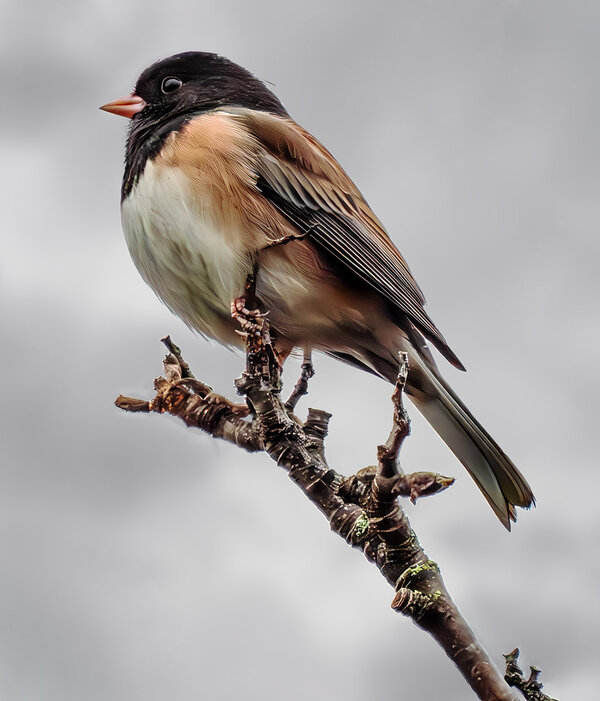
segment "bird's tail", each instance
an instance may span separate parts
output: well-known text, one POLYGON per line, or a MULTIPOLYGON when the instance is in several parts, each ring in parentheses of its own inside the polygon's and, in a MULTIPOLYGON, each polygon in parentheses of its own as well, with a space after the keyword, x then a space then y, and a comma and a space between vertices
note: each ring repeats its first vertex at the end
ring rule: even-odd
POLYGON ((419 410, 469 472, 503 525, 510 531, 510 521, 516 521, 515 507, 529 508, 536 503, 531 489, 524 477, 441 376, 428 352, 422 354, 420 348, 411 347, 409 354, 409 375, 406 391, 419 410))

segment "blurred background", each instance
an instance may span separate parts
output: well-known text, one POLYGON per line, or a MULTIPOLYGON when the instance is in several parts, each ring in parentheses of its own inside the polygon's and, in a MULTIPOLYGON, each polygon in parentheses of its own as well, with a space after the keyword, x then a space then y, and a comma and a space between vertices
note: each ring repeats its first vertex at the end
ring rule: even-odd
MULTIPOLYGON (((406 509, 426 551, 440 563, 448 588, 497 665, 515 645, 522 649, 522 663, 542 667, 546 692, 564 701, 595 697, 598 648, 598 426, 599 162, 599 3, 538 1, 302 2, 75 1, 20 3, 8 0, 0 6, 2 237, 0 268, 3 385, 0 461, 0 698, 12 701, 154 701, 304 699, 462 701, 471 695, 463 680, 431 639, 389 608, 393 594, 375 568, 331 534, 324 519, 275 464, 190 430, 168 417, 127 415, 112 406, 118 393, 151 398, 153 377, 161 373, 161 336, 170 332, 199 377, 231 397, 241 358, 192 334, 146 289, 129 258, 120 229, 119 199, 126 121, 99 111, 98 106, 130 91, 143 67, 182 50, 210 50, 226 55, 269 82, 291 114, 329 148, 357 183, 407 259, 428 300, 428 311, 467 367, 466 375, 441 362, 446 377, 529 479, 539 502, 536 510, 521 513, 511 535, 505 532, 462 467, 413 409, 413 434, 402 453, 405 470, 430 469, 458 478, 452 490, 406 509)), ((389 385, 320 356, 309 399, 301 403, 333 411, 327 455, 332 466, 347 474, 371 463, 390 426, 389 385)), ((299 363, 288 363, 288 387, 296 379, 299 363)))

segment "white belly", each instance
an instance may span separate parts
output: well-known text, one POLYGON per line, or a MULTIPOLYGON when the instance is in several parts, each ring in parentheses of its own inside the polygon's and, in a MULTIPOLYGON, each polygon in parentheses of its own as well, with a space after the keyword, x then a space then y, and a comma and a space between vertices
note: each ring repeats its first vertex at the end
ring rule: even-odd
POLYGON ((201 197, 180 170, 162 165, 158 168, 149 160, 139 181, 122 204, 121 211, 125 238, 132 258, 141 275, 163 302, 189 326, 224 343, 235 343, 239 336, 234 334, 230 316, 230 305, 233 299, 243 294, 246 277, 252 270, 251 253, 243 248, 241 238, 234 236, 235 232, 220 232, 209 199, 201 197))

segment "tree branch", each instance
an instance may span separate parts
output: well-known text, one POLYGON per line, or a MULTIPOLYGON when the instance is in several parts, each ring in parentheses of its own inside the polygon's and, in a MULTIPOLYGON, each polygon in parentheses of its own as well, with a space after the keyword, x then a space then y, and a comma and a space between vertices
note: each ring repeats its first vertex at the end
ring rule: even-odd
MULTIPOLYGON (((397 498, 408 497, 412 500, 444 490, 453 483, 452 479, 433 473, 402 474, 398 459, 401 446, 410 431, 410 423, 402 404, 403 391, 409 371, 407 357, 403 353, 393 396, 393 427, 386 443, 377 447, 378 464, 346 477, 330 468, 325 460, 324 443, 331 414, 311 408, 304 424, 282 402, 280 368, 270 339, 268 321, 256 311, 248 311, 243 304, 236 304, 234 314, 239 317, 246 340, 246 369, 235 384, 239 394, 245 397, 248 409, 213 393, 210 387, 195 379, 179 350, 167 336, 164 340, 169 352, 164 361, 165 376, 155 379, 156 397, 150 402, 119 396, 115 405, 127 411, 169 413, 217 438, 221 438, 252 452, 263 451, 288 472, 289 476, 326 517, 332 529, 352 546, 362 550, 395 590, 391 608, 404 614, 433 636, 456 665, 479 699, 486 701, 515 701, 515 696, 480 645, 445 588, 438 565, 425 554, 397 498)), ((545 696, 531 696, 538 678, 519 685, 515 671, 516 661, 513 657, 507 682, 521 690, 526 699, 534 701, 553 701, 545 696)))

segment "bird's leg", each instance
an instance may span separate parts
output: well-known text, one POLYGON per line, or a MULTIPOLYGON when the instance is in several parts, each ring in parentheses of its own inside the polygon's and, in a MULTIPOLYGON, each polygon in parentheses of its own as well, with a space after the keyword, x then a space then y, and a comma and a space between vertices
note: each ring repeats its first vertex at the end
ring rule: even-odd
MULTIPOLYGON (((236 330, 237 333, 247 339, 251 336, 260 337, 263 327, 265 314, 258 309, 258 301, 255 294, 255 274, 249 274, 246 279, 244 295, 234 299, 231 305, 231 314, 232 318, 238 321, 242 330, 236 330)), ((226 403, 232 412, 238 415, 247 416, 250 412, 249 407, 245 404, 235 404, 215 393, 210 393, 206 398, 209 402, 222 403, 226 403)))
POLYGON ((312 348, 305 348, 304 350, 303 357, 302 370, 306 370, 308 375, 307 380, 313 377, 315 373, 312 361, 312 348))
MULTIPOLYGON (((235 299, 231 306, 231 313, 233 318, 238 320, 242 329, 236 332, 244 337, 253 336, 260 337, 264 327, 264 320, 268 313, 260 310, 260 303, 256 295, 256 266, 254 272, 247 276, 244 296, 235 299)), ((285 361, 292 350, 292 346, 278 339, 275 330, 270 329, 270 338, 273 353, 281 371, 285 361)))
POLYGON ((257 265, 255 262, 252 274, 248 274, 245 283, 245 289, 244 296, 246 301, 245 305, 248 310, 255 310, 259 308, 259 303, 256 292, 257 265))
POLYGON ((244 295, 234 299, 231 305, 231 316, 240 323, 241 330, 235 330, 240 335, 246 337, 250 335, 259 336, 263 326, 263 320, 266 314, 261 312, 258 307, 258 301, 255 294, 256 280, 255 274, 249 274, 246 279, 244 295))
POLYGON ((301 368, 301 374, 289 398, 285 403, 285 408, 293 412, 300 398, 308 393, 308 382, 314 375, 314 369, 312 361, 312 353, 310 348, 304 348, 303 362, 301 368))
POLYGON ((231 316, 240 323, 241 329, 235 332, 244 337, 251 335, 259 336, 262 325, 261 321, 264 316, 258 309, 251 310, 246 307, 246 297, 238 297, 231 303, 231 316))

